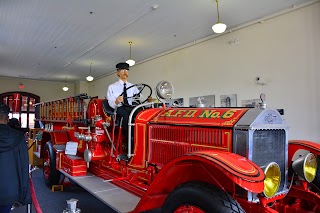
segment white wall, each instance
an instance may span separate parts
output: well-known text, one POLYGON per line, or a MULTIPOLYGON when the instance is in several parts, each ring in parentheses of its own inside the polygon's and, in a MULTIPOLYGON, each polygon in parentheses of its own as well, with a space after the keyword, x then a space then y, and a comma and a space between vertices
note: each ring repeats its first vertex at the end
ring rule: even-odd
POLYGON ((76 95, 75 94, 76 88, 75 84, 68 83, 66 84, 69 88, 70 89, 66 92, 63 91, 62 88, 65 84, 66 83, 60 82, 40 81, 14 78, 0 77, 0 94, 3 93, 13 91, 19 91, 32 93, 41 97, 40 102, 54 100, 56 99, 63 98, 76 95), (23 83, 24 87, 23 89, 19 89, 19 82, 23 83))
POLYGON ((76 92, 78 94, 87 93, 88 95, 89 91, 89 85, 91 84, 85 81, 81 81, 77 83, 77 87, 76 92))
MULTIPOLYGON (((261 24, 256 24, 177 51, 134 66, 130 71, 130 82, 149 84, 153 89, 160 80, 168 80, 173 83, 175 90, 174 98, 184 98, 185 106, 188 106, 189 97, 215 94, 216 98, 216 106, 220 106, 220 95, 237 94, 238 106, 241 106, 241 100, 258 98, 261 92, 266 93, 268 106, 284 110, 284 116, 290 127, 290 139, 304 139, 320 142, 320 113, 318 109, 320 105, 320 87, 318 83, 320 79, 320 2, 314 4, 274 18, 267 20, 261 24), (255 85, 254 80, 255 76, 260 76, 262 80, 268 82, 266 86, 255 85), (232 45, 228 43, 236 38, 240 40, 239 45, 232 45)), ((76 84, 66 84, 70 88, 68 92, 62 92, 63 82, 40 81, 0 77, 0 93, 19 90, 18 86, 20 81, 26 86, 22 91, 33 93, 41 97, 41 101, 45 101, 63 98, 86 92, 92 96, 105 97, 107 86, 117 80, 117 76, 114 74, 89 83, 80 81, 76 84)))
MULTIPOLYGON (((320 79, 320 23, 320 2, 265 21, 215 38, 134 66, 130 71, 130 82, 138 83, 142 82, 150 85, 154 88, 159 80, 168 80, 173 83, 175 90, 174 98, 184 98, 185 106, 188 106, 189 97, 214 94, 216 98, 216 106, 220 106, 220 95, 237 94, 238 106, 241 106, 241 100, 258 98, 261 91, 266 94, 268 107, 284 109, 284 116, 290 127, 289 139, 304 139, 320 142, 320 113, 318 109, 320 105, 320 87, 318 83, 320 79), (262 80, 268 82, 266 86, 255 85, 254 80, 255 76, 260 76, 262 80), (236 38, 240 40, 239 45, 232 45, 228 43, 236 38)), ((113 74, 91 83, 90 95, 99 95, 102 99, 105 95, 107 86, 117 80, 117 76, 113 74)))

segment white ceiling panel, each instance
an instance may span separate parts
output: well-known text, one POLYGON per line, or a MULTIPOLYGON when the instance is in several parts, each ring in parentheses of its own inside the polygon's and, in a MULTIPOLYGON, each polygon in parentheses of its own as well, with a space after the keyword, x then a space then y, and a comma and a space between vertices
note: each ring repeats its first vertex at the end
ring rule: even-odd
MULTIPOLYGON (((89 71, 89 67, 92 62, 92 73, 94 77, 103 76, 114 71, 115 64, 129 59, 129 41, 132 41, 132 57, 139 62, 170 50, 204 38, 214 36, 211 27, 217 22, 216 5, 216 0, 89 0, 0 0, 0 76, 4 76, 44 80, 63 81, 67 77, 69 81, 75 81, 84 80, 89 71)), ((287 10, 294 5, 307 5, 318 0, 219 0, 220 20, 227 25, 229 29, 287 10)))

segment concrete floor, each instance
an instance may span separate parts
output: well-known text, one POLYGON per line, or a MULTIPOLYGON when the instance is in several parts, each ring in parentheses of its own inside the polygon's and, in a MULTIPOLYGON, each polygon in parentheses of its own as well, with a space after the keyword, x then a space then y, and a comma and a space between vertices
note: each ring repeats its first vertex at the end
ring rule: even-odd
MULTIPOLYGON (((116 212, 98 199, 79 186, 74 184, 73 186, 65 187, 64 191, 57 191, 53 192, 45 185, 42 172, 42 169, 36 169, 32 174, 32 179, 34 186, 38 202, 43 213, 62 213, 66 209, 67 203, 66 201, 72 198, 79 199, 78 206, 82 213, 116 213, 116 212)), ((35 209, 32 204, 29 212, 27 206, 21 206, 14 209, 9 213, 36 213, 35 209)), ((160 208, 155 210, 149 211, 149 213, 159 213, 161 212, 160 208)))
MULTIPOLYGON (((62 213, 66 209, 67 203, 66 201, 72 198, 79 199, 78 205, 81 210, 81 213, 114 213, 116 212, 95 197, 77 185, 73 185, 65 188, 64 191, 57 191, 53 192, 45 185, 42 172, 42 169, 37 169, 32 174, 32 178, 38 202, 43 213, 62 213)), ((9 213, 16 213, 30 213, 28 212, 36 213, 35 209, 32 204, 29 212, 27 206, 21 206, 14 209, 9 213)))

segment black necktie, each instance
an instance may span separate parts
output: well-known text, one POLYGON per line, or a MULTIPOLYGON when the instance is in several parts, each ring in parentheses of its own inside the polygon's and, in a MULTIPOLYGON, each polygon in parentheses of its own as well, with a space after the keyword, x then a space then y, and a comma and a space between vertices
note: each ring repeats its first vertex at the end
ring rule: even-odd
POLYGON ((123 98, 124 104, 129 105, 127 96, 126 87, 126 83, 124 83, 123 92, 123 98))

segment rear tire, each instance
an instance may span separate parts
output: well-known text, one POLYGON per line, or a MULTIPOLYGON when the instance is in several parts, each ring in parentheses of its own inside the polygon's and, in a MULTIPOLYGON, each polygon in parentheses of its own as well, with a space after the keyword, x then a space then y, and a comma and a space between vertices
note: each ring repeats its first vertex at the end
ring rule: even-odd
POLYGON ((237 201, 236 201, 227 193, 220 189, 208 184, 199 182, 189 182, 177 187, 174 191, 169 194, 163 206, 162 211, 164 213, 192 212, 202 212, 209 213, 213 212, 218 213, 245 213, 245 212, 237 201))
POLYGON ((56 185, 59 184, 60 177, 60 173, 57 169, 56 171, 56 154, 53 150, 52 144, 49 140, 49 142, 47 142, 44 148, 43 170, 43 174, 45 183, 50 189, 52 186, 52 185, 56 185))

